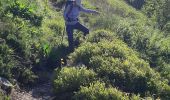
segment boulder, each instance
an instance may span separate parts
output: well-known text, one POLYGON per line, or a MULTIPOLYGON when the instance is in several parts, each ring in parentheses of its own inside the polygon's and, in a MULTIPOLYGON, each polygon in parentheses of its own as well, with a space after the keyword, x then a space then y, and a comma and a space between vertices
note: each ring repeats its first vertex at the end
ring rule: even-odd
POLYGON ((13 87, 13 86, 7 79, 0 77, 0 89, 1 89, 8 95, 10 95, 12 91, 13 87))
POLYGON ((1 38, 0 39, 0 44, 5 43, 5 40, 1 38))
MULTIPOLYGON (((1 88, 0 91, 0 97, 4 96, 4 92, 1 88)), ((1 100, 1 97, 0 99, 1 100)))

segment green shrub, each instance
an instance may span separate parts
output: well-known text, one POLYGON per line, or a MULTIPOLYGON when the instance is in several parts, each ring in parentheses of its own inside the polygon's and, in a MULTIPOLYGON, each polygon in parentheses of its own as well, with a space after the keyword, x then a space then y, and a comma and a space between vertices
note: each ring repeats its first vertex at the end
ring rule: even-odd
POLYGON ((4 94, 2 90, 1 91, 1 86, 0 88, 0 100, 2 100, 4 96, 4 94))
MULTIPOLYGON (((56 75, 54 82, 54 88, 57 95, 64 98, 67 93, 75 94, 72 92, 77 92, 76 96, 78 100, 78 93, 84 96, 84 90, 88 88, 87 92, 92 93, 85 97, 91 96, 89 97, 93 98, 92 94, 99 94, 94 91, 100 92, 99 96, 106 97, 102 95, 112 94, 112 89, 114 92, 113 94, 119 97, 125 95, 121 92, 115 93, 117 90, 111 87, 107 87, 102 83, 97 83, 103 89, 104 93, 96 90, 96 84, 87 85, 97 78, 96 74, 110 85, 115 86, 126 92, 139 93, 143 96, 147 96, 144 94, 148 91, 150 95, 155 94, 163 99, 169 99, 170 91, 167 80, 163 78, 170 79, 169 62, 170 53, 169 44, 169 37, 165 37, 163 33, 152 26, 157 18, 161 25, 167 22, 164 18, 160 18, 155 15, 162 14, 158 12, 167 8, 163 8, 162 1, 158 0, 146 1, 152 3, 146 8, 148 16, 153 17, 153 20, 149 20, 140 12, 130 7, 122 0, 103 0, 100 2, 97 0, 87 0, 82 3, 87 7, 95 9, 94 5, 98 7, 98 10, 102 12, 100 16, 82 15, 85 22, 90 22, 90 27, 93 29, 106 29, 96 31, 92 34, 90 34, 85 43, 80 45, 80 47, 71 55, 72 59, 75 64, 82 63, 86 65, 89 69, 83 68, 66 68, 58 69, 56 75), (139 55, 149 62, 151 66, 160 71, 163 77, 160 77, 160 74, 150 68, 148 63, 140 58, 139 55), (128 48, 130 47, 140 52, 140 55, 131 49, 128 48), (110 30, 114 32, 104 31, 106 30, 110 30), (119 38, 125 42, 124 43, 117 38, 119 38), (79 92, 80 85, 82 86, 79 92), (94 69, 94 72, 90 69, 94 69)), ((0 21, 2 21, 5 27, 0 33, 0 38, 5 39, 7 47, 1 46, 8 49, 2 49, 0 53, 0 75, 9 78, 14 77, 19 81, 25 81, 22 83, 28 83, 36 78, 32 71, 32 67, 48 65, 54 63, 62 57, 67 56, 65 39, 63 44, 61 43, 60 38, 64 29, 64 21, 60 13, 48 7, 48 0, 39 2, 27 0, 0 0, 0 21), (31 7, 29 7, 33 4, 37 5, 38 11, 31 7), (7 8, 8 12, 5 11, 7 8)), ((60 10, 66 0, 50 0, 55 1, 60 10)), ((168 36, 168 23, 164 27, 165 35, 168 36)), ((164 13, 165 17, 168 18, 168 8, 164 13)), ((137 95, 133 98, 139 99, 137 95)))
MULTIPOLYGON (((150 63, 151 67, 154 67, 157 71, 161 73, 161 71, 167 69, 167 68, 169 64, 169 47, 168 49, 169 42, 168 33, 164 33, 157 29, 154 29, 153 25, 152 27, 152 23, 149 24, 140 19, 140 20, 123 19, 117 16, 113 16, 110 20, 110 18, 106 18, 106 16, 105 16, 95 19, 98 21, 91 27, 99 28, 103 28, 107 30, 111 30, 115 32, 113 33, 116 33, 116 36, 125 42, 127 45, 136 50, 139 52, 141 57, 146 60, 150 63), (103 24, 98 24, 101 23, 103 24)), ((164 76, 166 75, 161 75, 164 76)), ((169 79, 168 77, 167 79, 169 79)))
POLYGON ((84 46, 81 46, 72 53, 70 57, 73 62, 76 63, 82 63, 86 65, 89 65, 90 58, 95 55, 99 53, 100 52, 100 48, 98 47, 94 44, 92 44, 88 42, 87 42, 82 45, 84 46))
MULTIPOLYGON (((124 18, 122 18, 120 17, 122 13, 121 14, 117 13, 122 11, 121 10, 121 7, 122 7, 123 11, 126 7, 124 4, 124 6, 117 7, 119 5, 121 5, 121 2, 112 1, 112 2, 109 0, 109 3, 113 5, 111 7, 112 9, 120 10, 120 11, 116 12, 112 12, 114 13, 114 15, 110 13, 112 13, 110 10, 110 7, 108 7, 107 6, 107 11, 101 10, 104 12, 101 14, 103 15, 95 17, 95 19, 90 22, 92 27, 95 29, 104 29, 113 31, 116 35, 131 47, 141 53, 141 57, 150 62, 151 67, 157 67, 155 68, 161 67, 161 69, 166 69, 166 67, 164 63, 166 63, 169 58, 167 58, 169 54, 165 51, 160 50, 160 48, 165 47, 167 43, 169 46, 169 42, 166 39, 164 40, 164 33, 152 26, 156 25, 155 24, 155 21, 151 20, 149 20, 140 13, 138 17, 133 18, 132 16, 124 18), (163 44, 163 40, 165 43, 166 40, 166 44, 163 44), (106 12, 109 11, 111 12, 108 13, 106 12), (103 13, 107 13, 106 14, 103 14, 103 13)), ((156 0, 158 1, 146 1, 146 4, 144 8, 143 9, 147 6, 148 6, 148 13, 152 13, 151 15, 156 15, 154 14, 153 13, 157 13, 162 9, 164 8, 158 9, 164 5, 164 0, 162 1, 156 0), (150 9, 149 7, 150 5, 150 9)), ((131 8, 127 8, 123 13, 127 12, 131 12, 131 8)), ((105 3, 101 2, 103 3, 99 6, 103 7, 102 9, 105 9, 102 5, 106 5, 108 3, 105 3)), ((164 29, 167 30, 168 24, 167 24, 164 29)), ((138 12, 133 11, 133 14, 134 12, 136 16, 138 12)), ((135 1, 141 1, 139 0, 132 0, 135 1)), ((166 37, 167 35, 169 33, 166 33, 166 37)), ((169 14, 165 14, 166 16, 169 14)), ((160 70, 157 71, 161 72, 160 70)), ((167 3, 166 3, 167 5, 169 4, 167 3)))
POLYGON ((3 44, 0 44, 0 76, 1 76, 5 77, 9 79, 12 78, 12 70, 15 66, 15 61, 13 57, 10 55, 13 53, 12 49, 10 49, 7 45, 3 44))
POLYGON ((10 96, 5 95, 4 91, 3 90, 2 91, 0 86, 0 88, 0 100, 11 100, 10 97, 10 96))
POLYGON ((46 19, 44 23, 46 26, 44 27, 47 27, 51 29, 54 33, 54 36, 58 37, 62 35, 63 35, 64 27, 65 29, 64 25, 64 21, 63 20, 59 21, 58 22, 58 18, 54 19, 46 19))
MULTIPOLYGON (((13 55, 14 51, 6 45, 5 44, 1 44, 0 47, 0 76, 4 77, 10 80, 14 80, 12 79, 14 78, 18 79, 18 81, 25 84, 32 83, 34 82, 37 77, 36 76, 31 70, 32 69, 30 69, 23 65, 22 66, 18 64, 20 63, 18 59, 17 58, 18 56, 17 55, 13 55)), ((24 63, 23 61, 22 63, 24 63)))
POLYGON ((167 34, 168 36, 170 32, 170 22, 168 22, 163 28, 163 29, 167 34))
POLYGON ((17 2, 13 2, 15 3, 11 5, 10 6, 7 10, 15 16, 16 16, 26 19, 24 20, 29 20, 32 24, 36 26, 40 26, 42 22, 43 17, 41 16, 39 16, 33 13, 30 8, 26 7, 26 5, 19 3, 21 2, 15 1, 17 2))
MULTIPOLYGON (((58 13, 52 15, 50 11, 51 16, 50 14, 42 16, 47 19, 43 20, 38 19, 42 13, 40 12, 44 9, 39 9, 42 7, 37 6, 38 10, 33 7, 32 5, 42 5, 39 2, 27 0, 23 1, 24 0, 17 0, 8 2, 9 4, 3 4, 3 6, 6 6, 6 10, 9 10, 4 15, 2 19, 2 22, 8 27, 4 27, 4 28, 5 29, 1 30, 0 38, 2 38, 6 41, 6 45, 8 45, 13 52, 12 57, 13 55, 13 59, 11 59, 13 65, 12 72, 8 73, 9 76, 12 76, 20 82, 25 84, 30 83, 31 83, 37 79, 37 77, 33 71, 38 71, 36 70, 43 67, 47 64, 49 56, 51 56, 52 48, 58 46, 59 42, 60 44, 60 39, 59 34, 60 36, 63 31, 64 27, 64 23, 63 20, 58 21, 60 20, 57 19, 62 17, 58 15, 58 13), (44 24, 40 27, 39 25, 40 23, 44 24)), ((2 2, 7 2, 7 1, 2 0, 4 1, 2 2)), ((41 2, 44 3, 44 1, 41 2)))
POLYGON ((75 52, 71 54, 71 57, 74 63, 82 63, 89 67, 93 69, 97 72, 99 76, 114 85, 125 91, 135 93, 139 93, 143 96, 145 96, 145 94, 148 90, 151 94, 158 94, 156 95, 162 94, 165 89, 161 86, 167 85, 167 81, 162 79, 161 80, 160 74, 156 72, 152 69, 150 68, 149 64, 140 58, 138 53, 129 48, 126 44, 121 41, 117 39, 113 39, 112 41, 103 40, 97 43, 89 43, 89 42, 82 44, 79 48, 75 50, 75 52))
POLYGON ((161 96, 163 100, 169 100, 170 98, 169 96, 170 92, 170 87, 168 85, 164 85, 163 88, 164 89, 160 95, 161 96))
POLYGON ((168 64, 163 65, 165 66, 160 67, 160 69, 159 69, 162 76, 166 78, 167 79, 168 79, 170 85, 170 65, 168 64))
POLYGON ((90 28, 91 27, 95 29, 100 29, 111 30, 115 29, 116 26, 114 25, 116 25, 120 22, 118 21, 122 19, 118 16, 112 14, 107 16, 106 15, 98 16, 93 20, 89 22, 91 24, 90 28), (109 17, 111 18, 108 18, 109 17))
MULTIPOLYGON (((150 39, 148 42, 146 52, 145 52, 149 60, 150 64, 152 67, 156 67, 157 71, 161 72, 159 73, 164 73, 165 69, 166 70, 168 71, 169 67, 169 57, 170 51, 169 46, 168 46, 170 42, 169 41, 169 37, 160 36, 162 37, 160 37, 156 34, 154 34, 150 39)), ((167 77, 165 75, 165 74, 163 76, 167 77)), ((168 78, 167 78, 168 80, 170 79, 168 78)), ((167 75, 168 77, 168 74, 167 75)))
POLYGON ((98 81, 94 83, 89 84, 91 85, 89 86, 81 86, 80 90, 79 91, 75 93, 74 99, 77 100, 138 100, 141 98, 139 97, 134 95, 131 97, 129 97, 115 88, 111 87, 108 87, 108 89, 105 85, 105 83, 102 83, 98 81))
POLYGON ((73 92, 78 90, 81 85, 83 86, 87 85, 91 82, 95 80, 96 76, 96 73, 95 72, 91 70, 87 70, 87 68, 83 67, 78 68, 74 67, 65 67, 61 69, 62 70, 58 69, 56 71, 55 77, 57 77, 54 80, 54 90, 56 94, 66 93, 69 92, 73 93, 73 92))
POLYGON ((108 40, 112 41, 113 40, 115 36, 114 37, 115 34, 108 31, 102 30, 98 30, 94 32, 93 33, 92 35, 91 33, 87 40, 89 42, 95 42, 93 43, 97 42, 96 43, 101 41, 104 40, 108 40))
POLYGON ((98 18, 96 18, 96 21, 94 23, 93 22, 91 27, 95 27, 95 29, 99 29, 97 28, 109 30, 114 31, 111 33, 113 33, 121 39, 131 47, 140 51, 145 51, 148 41, 152 36, 153 32, 154 34, 156 31, 159 36, 159 31, 154 29, 145 22, 146 20, 145 21, 137 19, 138 20, 130 19, 128 18, 124 19, 118 16, 113 15, 109 15, 113 17, 107 18, 107 16, 102 16, 98 18), (101 23, 103 24, 100 24, 101 23))
MULTIPOLYGON (((19 82, 24 83, 26 84, 31 83, 36 79, 35 73, 32 72, 32 65, 35 57, 36 59, 39 55, 37 51, 38 51, 36 47, 33 47, 33 43, 35 42, 32 38, 38 35, 36 29, 32 27, 28 28, 27 25, 31 25, 19 18, 12 18, 8 17, 8 21, 4 20, 4 21, 9 27, 1 31, 2 35, 1 33, 0 37, 4 39, 5 41, 4 45, 1 45, 1 47, 6 46, 6 50, 2 49, 1 56, 2 56, 0 59, 3 59, 0 61, 1 63, 1 67, 5 67, 0 70, 5 71, 5 74, 7 74, 3 77, 6 77, 11 80, 12 79, 14 78, 18 80, 19 82), (11 22, 10 24, 8 23, 11 22), (6 55, 5 53, 6 51, 6 55), (6 56, 8 57, 5 57, 6 56)), ((3 74, 4 74, 4 72, 0 73, 3 74)))
POLYGON ((61 44, 59 45, 56 47, 55 47, 50 51, 48 59, 48 66, 51 67, 61 66, 61 58, 65 59, 67 56, 69 52, 66 50, 68 50, 68 46, 65 44, 61 44))
POLYGON ((169 17, 170 6, 169 8, 170 1, 168 0, 149 0, 151 1, 146 1, 146 2, 143 8, 143 12, 150 18, 155 22, 156 22, 156 23, 155 27, 156 26, 160 29, 162 30, 164 26, 168 23, 169 20, 170 22, 169 17))
POLYGON ((133 66, 134 63, 130 61, 127 61, 127 60, 123 62, 119 59, 107 58, 102 59, 102 57, 92 57, 90 66, 91 65, 93 65, 94 69, 95 67, 98 73, 99 73, 100 77, 102 77, 110 81, 111 83, 125 91, 136 93, 142 93, 146 92, 147 88, 147 79, 142 71, 136 68, 134 68, 138 66, 136 63, 136 66, 133 66))
MULTIPOLYGON (((111 56, 118 57, 122 57, 122 60, 127 54, 124 52, 122 52, 122 50, 125 51, 128 47, 122 42, 115 38, 112 38, 111 42, 107 41, 108 40, 110 39, 107 39, 106 41, 105 36, 103 37, 98 37, 99 39, 96 39, 95 35, 91 35, 87 41, 98 42, 100 38, 102 39, 100 40, 104 40, 97 43, 93 43, 87 42, 83 44, 79 48, 75 50, 75 52, 71 54, 71 57, 74 63, 82 62, 83 63, 86 65, 88 65, 90 61, 91 56, 92 57, 101 54, 99 55, 111 56), (113 52, 114 52, 114 55, 110 53, 113 52), (122 49, 120 52, 119 49, 122 49), (121 44, 122 46, 122 47, 120 46, 121 44)), ((93 34, 99 34, 104 32, 100 31, 93 34)), ((109 32, 108 36, 111 35, 109 32)), ((107 34, 106 30, 105 33, 106 34, 107 34)))
POLYGON ((98 45, 103 52, 97 56, 94 56, 90 58, 90 65, 88 66, 91 66, 96 69, 100 76, 104 76, 109 77, 109 81, 110 80, 117 86, 118 86, 126 91, 131 91, 139 93, 142 92, 146 91, 146 78, 142 72, 147 70, 148 68, 145 66, 149 65, 147 64, 143 61, 138 59, 135 55, 135 51, 133 54, 132 51, 131 50, 121 44, 117 44, 116 41, 112 42, 111 41, 109 45, 108 42, 103 42, 102 40, 102 42, 98 44, 98 45), (128 53, 128 52, 130 52, 132 53, 128 53), (144 67, 146 68, 142 68, 142 67, 144 67), (107 44, 107 48, 106 46, 107 44))
POLYGON ((22 69, 17 68, 19 69, 15 70, 19 72, 17 73, 20 74, 18 78, 18 81, 22 83, 23 84, 25 84, 30 85, 35 83, 36 81, 37 83, 38 76, 34 74, 36 73, 32 72, 32 69, 26 68, 24 70, 22 69))
POLYGON ((128 6, 128 3, 127 5, 125 1, 124 3, 124 0, 117 2, 119 1, 113 0, 108 0, 105 2, 108 2, 107 8, 103 8, 103 9, 107 9, 110 8, 110 9, 105 11, 108 12, 105 14, 109 14, 109 11, 113 13, 111 14, 115 14, 122 17, 127 18, 127 17, 137 19, 143 18, 144 21, 146 17, 141 13, 132 8, 133 7, 128 6), (108 6, 109 5, 111 6, 108 6))

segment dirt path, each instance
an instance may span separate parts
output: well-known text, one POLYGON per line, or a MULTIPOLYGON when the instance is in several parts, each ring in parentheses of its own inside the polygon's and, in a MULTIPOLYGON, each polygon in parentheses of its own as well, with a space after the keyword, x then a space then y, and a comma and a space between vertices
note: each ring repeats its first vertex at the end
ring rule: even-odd
POLYGON ((52 87, 51 83, 45 83, 43 84, 42 84, 32 88, 32 89, 25 91, 27 90, 22 90, 16 89, 12 92, 11 97, 12 100, 53 100, 53 96, 54 98, 52 91, 52 87))
POLYGON ((41 78, 41 82, 40 82, 33 87, 25 89, 14 89, 11 95, 11 99, 14 100, 53 100, 54 98, 53 89, 51 80, 52 76, 52 72, 42 72, 40 73, 42 77, 41 78))

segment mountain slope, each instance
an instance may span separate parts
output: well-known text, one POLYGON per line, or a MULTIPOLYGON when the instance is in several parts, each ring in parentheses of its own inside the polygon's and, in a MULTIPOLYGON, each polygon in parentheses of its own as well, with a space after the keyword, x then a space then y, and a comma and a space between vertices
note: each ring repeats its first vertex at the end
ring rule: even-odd
POLYGON ((83 1, 83 5, 88 8, 99 10, 102 14, 96 15, 81 14, 80 21, 91 29, 90 35, 88 36, 86 40, 83 40, 81 32, 77 31, 75 32, 74 37, 80 44, 73 53, 69 54, 67 51, 68 44, 67 39, 63 36, 63 32, 65 33, 61 7, 64 2, 63 0, 36 0, 38 1, 30 0, 10 0, 12 1, 0 0, 0 20, 4 27, 0 29, 0 38, 4 41, 0 45, 0 72, 0 76, 7 78, 13 83, 16 84, 15 80, 21 85, 25 87, 36 84, 42 84, 43 76, 45 76, 43 72, 47 70, 52 70, 57 67, 58 67, 55 71, 53 80, 56 97, 62 99, 70 98, 77 99, 91 99, 105 97, 102 99, 123 99, 121 98, 138 100, 140 98, 151 97, 153 94, 157 98, 168 100, 170 93, 170 65, 169 61, 170 49, 169 47, 170 41, 169 37, 166 32, 161 30, 156 27, 156 22, 146 16, 144 11, 137 10, 129 5, 123 0, 92 0, 94 1, 89 0, 83 1), (61 58, 67 58, 70 66, 62 65, 61 58), (101 90, 96 89, 101 87, 101 90))

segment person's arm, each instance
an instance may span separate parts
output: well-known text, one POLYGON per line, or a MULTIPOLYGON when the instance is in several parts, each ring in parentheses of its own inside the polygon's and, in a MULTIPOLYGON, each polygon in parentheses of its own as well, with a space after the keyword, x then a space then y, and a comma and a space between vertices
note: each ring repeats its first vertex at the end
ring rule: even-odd
POLYGON ((69 5, 65 8, 63 16, 65 21, 67 21, 67 15, 69 11, 71 8, 71 6, 69 5))
POLYGON ((87 13, 99 14, 99 12, 95 10, 87 9, 82 6, 80 6, 80 11, 87 13))

